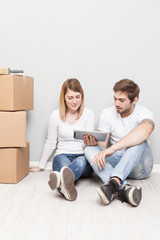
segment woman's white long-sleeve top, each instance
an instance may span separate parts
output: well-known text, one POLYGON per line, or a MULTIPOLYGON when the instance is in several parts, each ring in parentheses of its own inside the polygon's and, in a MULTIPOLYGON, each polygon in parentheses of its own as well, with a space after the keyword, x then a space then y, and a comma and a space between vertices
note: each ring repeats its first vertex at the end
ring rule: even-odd
POLYGON ((59 110, 58 108, 54 111, 53 111, 49 119, 48 126, 48 131, 46 140, 42 154, 40 161, 38 166, 43 169, 44 169, 49 158, 55 149, 56 149, 54 156, 61 154, 83 154, 85 145, 84 146, 83 140, 74 139, 73 132, 74 134, 74 130, 94 130, 94 114, 90 109, 86 108, 84 108, 83 112, 80 118, 73 124, 69 124, 66 122, 60 119, 59 110))

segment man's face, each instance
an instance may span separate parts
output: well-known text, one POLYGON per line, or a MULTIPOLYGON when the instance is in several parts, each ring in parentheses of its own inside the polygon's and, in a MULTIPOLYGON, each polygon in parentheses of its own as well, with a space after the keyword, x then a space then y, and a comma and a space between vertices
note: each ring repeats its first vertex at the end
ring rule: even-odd
POLYGON ((125 117, 129 116, 133 111, 135 106, 135 102, 137 102, 138 98, 136 97, 133 102, 130 101, 128 97, 128 94, 125 92, 117 91, 114 93, 114 97, 115 105, 117 111, 121 116, 122 118, 125 117))

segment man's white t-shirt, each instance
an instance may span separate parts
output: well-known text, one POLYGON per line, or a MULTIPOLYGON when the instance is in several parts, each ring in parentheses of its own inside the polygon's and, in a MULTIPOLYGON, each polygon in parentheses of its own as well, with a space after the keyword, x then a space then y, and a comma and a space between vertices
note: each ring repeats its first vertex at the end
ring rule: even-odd
POLYGON ((84 148, 85 146, 83 140, 75 139, 74 138, 74 130, 94 130, 94 114, 90 109, 84 108, 83 112, 81 116, 74 124, 70 124, 62 120, 61 119, 59 113, 59 108, 54 111, 53 111, 50 117, 48 124, 48 132, 41 158, 38 166, 43 169, 45 166, 47 162, 53 151, 54 150, 56 149, 54 156, 61 154, 83 154, 84 152, 84 148))
POLYGON ((125 136, 132 130, 137 126, 139 125, 142 120, 146 119, 150 119, 154 121, 153 113, 146 108, 141 106, 135 105, 134 111, 127 117, 123 119, 119 113, 117 113, 115 106, 107 108, 104 109, 101 114, 99 124, 98 130, 100 131, 104 131, 110 133, 110 143, 113 144, 117 142, 125 136))

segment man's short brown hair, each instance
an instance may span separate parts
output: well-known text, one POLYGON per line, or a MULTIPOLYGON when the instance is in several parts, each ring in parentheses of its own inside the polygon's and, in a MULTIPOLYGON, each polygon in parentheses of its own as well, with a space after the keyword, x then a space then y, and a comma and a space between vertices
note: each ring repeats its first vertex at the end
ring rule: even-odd
POLYGON ((132 102, 134 101, 135 97, 139 97, 140 88, 139 87, 134 81, 127 79, 123 79, 115 83, 114 87, 113 88, 114 92, 120 91, 122 92, 126 92, 128 95, 129 100, 132 102))

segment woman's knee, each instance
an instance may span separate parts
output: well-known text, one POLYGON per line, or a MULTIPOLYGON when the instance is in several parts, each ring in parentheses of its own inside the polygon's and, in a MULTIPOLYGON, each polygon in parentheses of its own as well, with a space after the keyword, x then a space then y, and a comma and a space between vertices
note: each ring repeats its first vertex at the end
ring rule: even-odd
POLYGON ((84 166, 87 165, 87 161, 85 157, 86 156, 79 156, 81 157, 77 157, 75 161, 76 165, 80 166, 84 166))
POLYGON ((53 160, 52 167, 53 171, 60 171, 62 167, 67 166, 70 164, 70 160, 64 155, 62 154, 58 154, 60 155, 55 156, 53 160))
POLYGON ((81 175, 83 177, 87 177, 91 175, 93 171, 92 167, 90 165, 86 159, 85 156, 81 156, 77 158, 76 159, 72 165, 72 167, 70 167, 74 170, 74 174, 77 170, 81 175))

